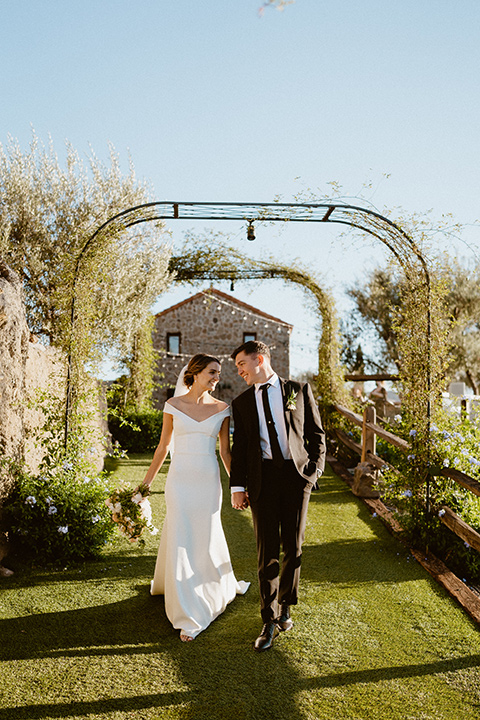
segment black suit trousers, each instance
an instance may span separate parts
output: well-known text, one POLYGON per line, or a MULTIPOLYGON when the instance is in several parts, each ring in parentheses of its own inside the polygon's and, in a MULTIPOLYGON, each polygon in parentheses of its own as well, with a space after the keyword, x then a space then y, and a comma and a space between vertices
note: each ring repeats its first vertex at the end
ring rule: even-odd
POLYGON ((308 505, 312 488, 298 472, 292 460, 287 460, 279 467, 275 467, 272 461, 262 461, 262 479, 260 495, 251 505, 258 555, 258 573, 261 602, 261 613, 263 621, 267 622, 278 616, 280 604, 297 605, 302 548, 304 538, 308 505), (280 547, 283 551, 282 567, 280 573, 280 547))

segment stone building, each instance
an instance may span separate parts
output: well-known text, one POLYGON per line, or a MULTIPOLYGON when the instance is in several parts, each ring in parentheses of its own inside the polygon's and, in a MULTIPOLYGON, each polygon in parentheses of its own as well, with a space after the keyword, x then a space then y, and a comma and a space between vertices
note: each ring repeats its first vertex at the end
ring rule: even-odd
POLYGON ((196 294, 156 315, 153 343, 159 357, 159 386, 154 394, 155 406, 161 408, 166 399, 172 395, 179 372, 193 354, 203 352, 218 357, 222 363, 222 376, 214 395, 228 403, 247 388, 244 381, 239 377, 234 363, 230 357, 232 351, 245 341, 254 339, 264 341, 271 349, 273 366, 280 376, 289 378, 289 348, 290 336, 293 326, 214 288, 210 288, 196 294))

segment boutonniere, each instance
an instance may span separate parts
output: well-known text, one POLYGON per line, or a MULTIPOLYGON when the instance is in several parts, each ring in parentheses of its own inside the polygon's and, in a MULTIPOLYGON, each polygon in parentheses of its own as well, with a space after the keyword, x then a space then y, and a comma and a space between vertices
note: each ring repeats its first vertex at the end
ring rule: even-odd
POLYGON ((285 402, 285 408, 288 410, 295 410, 296 408, 296 400, 298 393, 297 393, 293 390, 291 390, 290 394, 286 397, 285 402))

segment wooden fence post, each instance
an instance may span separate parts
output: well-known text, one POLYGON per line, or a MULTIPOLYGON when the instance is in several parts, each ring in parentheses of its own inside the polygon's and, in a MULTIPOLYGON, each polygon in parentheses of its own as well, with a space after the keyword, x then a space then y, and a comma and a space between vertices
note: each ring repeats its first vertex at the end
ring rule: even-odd
POLYGON ((362 436, 362 450, 361 461, 362 463, 367 461, 367 453, 376 454, 376 435, 374 431, 367 428, 367 423, 376 424, 376 409, 374 405, 370 406, 370 405, 365 408, 363 413, 362 436))

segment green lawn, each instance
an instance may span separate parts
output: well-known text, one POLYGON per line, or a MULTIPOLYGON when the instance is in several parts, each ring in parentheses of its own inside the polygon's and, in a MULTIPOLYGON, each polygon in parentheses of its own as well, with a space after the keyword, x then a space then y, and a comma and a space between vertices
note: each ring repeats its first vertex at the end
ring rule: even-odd
MULTIPOLYGON (((143 551, 119 538, 99 561, 53 573, 38 569, 0 580, 0 640, 1 678, 0 720, 27 720, 35 718, 83 718, 108 720, 169 718, 199 720, 309 719, 342 720, 478 720, 480 713, 480 636, 479 629, 372 516, 340 479, 328 471, 318 492, 312 495, 303 564, 300 603, 294 612, 295 630, 280 636, 271 652, 256 655, 251 646, 261 626, 255 574, 255 549, 250 514, 232 511, 225 500, 224 523, 237 578, 253 581, 247 595, 238 598, 195 642, 183 645, 165 617, 162 598, 148 595, 159 537, 149 536, 143 551)), ((117 474, 134 484, 143 478, 149 458, 135 455, 119 467, 117 474)), ((156 485, 152 500, 156 522, 161 525, 164 509, 163 474, 156 485)))

